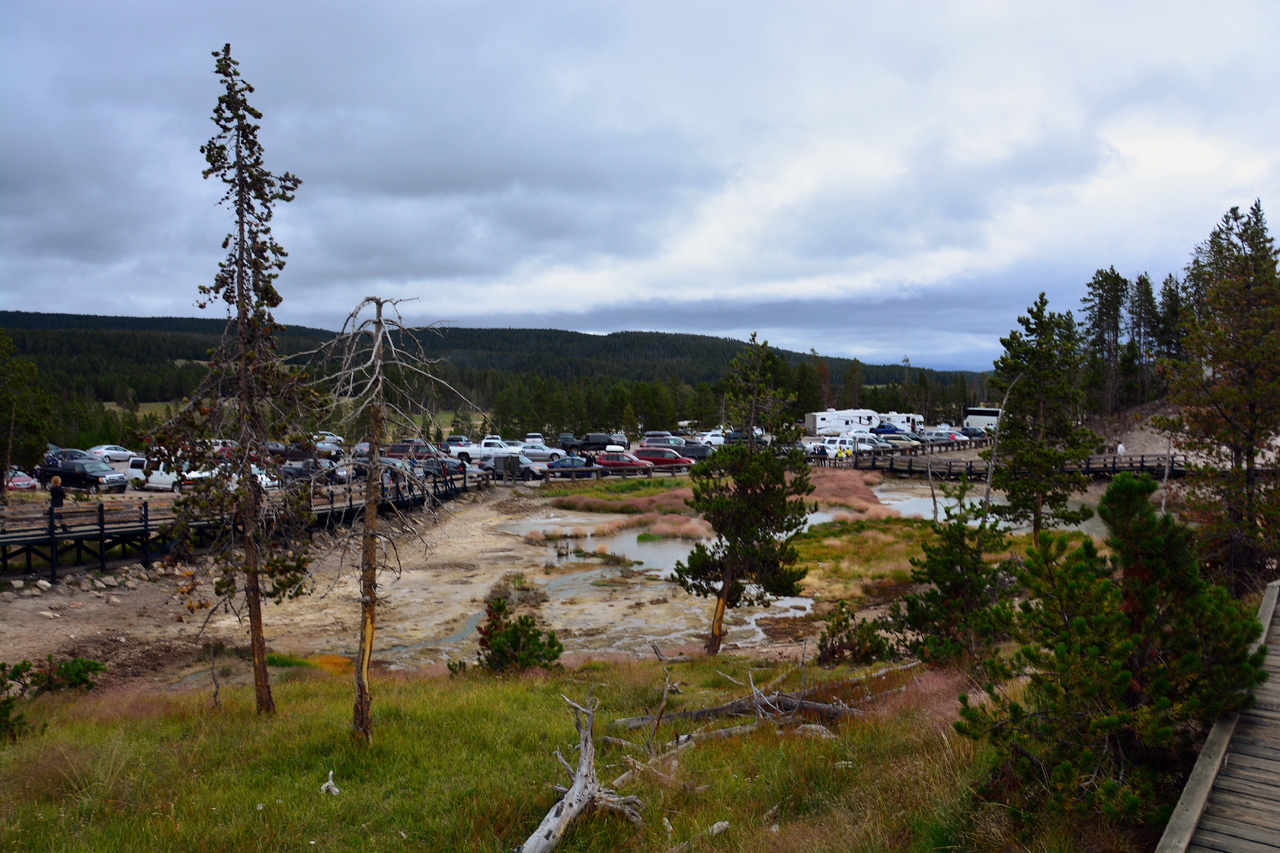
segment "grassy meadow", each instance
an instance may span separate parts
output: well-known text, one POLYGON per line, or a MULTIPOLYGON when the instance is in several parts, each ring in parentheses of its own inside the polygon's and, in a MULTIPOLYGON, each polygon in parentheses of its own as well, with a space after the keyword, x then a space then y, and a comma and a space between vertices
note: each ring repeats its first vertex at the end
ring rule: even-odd
MULTIPOLYGON (((352 703, 349 679, 313 667, 291 666, 275 672, 278 715, 256 717, 250 688, 222 689, 218 708, 207 691, 169 693, 140 688, 43 697, 24 708, 38 729, 0 751, 0 850, 391 850, 500 851, 520 844, 559 797, 549 786, 568 782, 552 753, 558 748, 572 764, 576 733, 562 694, 585 703, 589 687, 600 705, 596 720, 598 776, 606 783, 626 770, 623 754, 644 758, 648 731, 609 726, 609 721, 658 707, 664 674, 656 663, 593 663, 576 670, 506 678, 469 674, 457 679, 383 676, 374 683, 375 740, 371 749, 356 748, 348 737, 352 703), (607 733, 640 746, 631 750, 598 739, 607 733), (331 769, 340 795, 319 793, 331 769)), ((773 730, 699 743, 681 753, 672 784, 647 774, 619 789, 643 800, 644 827, 637 830, 619 818, 595 813, 577 824, 561 849, 569 851, 664 850, 725 819, 731 831, 694 848, 733 851, 932 850, 958 841, 971 824, 969 786, 987 767, 987 755, 949 730, 960 678, 946 673, 925 673, 869 706, 866 717, 836 727, 833 740, 773 730)), ((668 711, 709 706, 747 693, 728 678, 764 684, 784 671, 758 662, 726 658, 671 666, 683 692, 669 700, 668 711)), ((851 671, 809 669, 806 683, 849 678, 851 671)), ((663 724, 657 741, 704 724, 663 724)), ((799 688, 802 673, 792 667, 778 687, 799 688)))

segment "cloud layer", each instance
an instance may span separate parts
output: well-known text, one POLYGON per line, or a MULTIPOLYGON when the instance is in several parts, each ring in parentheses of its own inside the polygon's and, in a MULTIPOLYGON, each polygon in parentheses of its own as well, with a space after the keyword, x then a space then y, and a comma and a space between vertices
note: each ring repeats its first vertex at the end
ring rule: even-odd
POLYGON ((987 368, 1016 317, 1044 289, 1056 307, 1074 309, 1093 269, 1113 265, 1127 274, 1176 272, 1227 207, 1280 196, 1279 13, 1272 4, 1072 4, 472 3, 273 4, 55 3, 9 5, 0 30, 0 302, 11 309, 191 316, 197 285, 212 279, 231 215, 216 205, 221 188, 200 178, 217 87, 210 53, 229 40, 261 111, 269 167, 304 179, 297 201, 277 212, 276 235, 289 251, 281 319, 333 328, 364 295, 418 297, 410 316, 459 324, 687 331, 742 338, 755 329, 775 344, 877 361, 987 368))

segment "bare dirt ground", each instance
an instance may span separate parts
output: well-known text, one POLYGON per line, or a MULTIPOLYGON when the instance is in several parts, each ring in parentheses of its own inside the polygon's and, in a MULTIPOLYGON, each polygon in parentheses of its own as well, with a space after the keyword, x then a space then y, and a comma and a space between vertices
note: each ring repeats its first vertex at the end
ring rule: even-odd
MULTIPOLYGON (((475 628, 495 587, 513 587, 518 611, 534 615, 541 629, 555 629, 569 658, 650 655, 653 642, 666 653, 697 652, 708 628, 712 602, 689 595, 661 573, 646 566, 618 566, 596 557, 570 557, 565 547, 520 536, 519 530, 594 529, 611 521, 608 515, 555 509, 533 489, 493 489, 464 496, 436 516, 415 515, 413 532, 398 537, 400 571, 382 573, 375 659, 383 668, 443 671, 445 662, 476 659, 475 628)), ((44 590, 38 576, 15 578, 17 588, 0 593, 0 661, 82 656, 108 663, 107 681, 140 680, 160 685, 209 683, 208 645, 215 643, 234 649, 247 644, 247 626, 232 607, 190 613, 186 597, 175 592, 184 570, 192 569, 211 596, 212 583, 207 562, 192 565, 148 570, 136 565, 119 567, 99 579, 87 566, 71 570, 56 584, 44 590)), ((264 607, 267 642, 272 650, 299 656, 328 655, 350 659, 356 651, 358 600, 352 550, 344 555, 341 540, 319 534, 313 588, 307 596, 264 607)), ((782 607, 731 610, 725 649, 791 658, 821 630, 804 605, 784 602, 782 607)), ((1137 420, 1107 430, 1107 443, 1123 442, 1128 453, 1167 453, 1167 440, 1137 420)), ((859 482, 856 494, 840 498, 868 514, 892 515, 859 482)), ((224 652, 223 675, 230 681, 242 680, 248 670, 224 652)), ((927 494, 926 484, 900 480, 891 487, 908 494, 927 494)), ((1095 502, 1107 484, 1101 481, 1085 498, 1095 502)), ((978 451, 959 451, 950 458, 961 459, 978 451)))
MULTIPOLYGON (((555 629, 570 658, 651 655, 651 642, 671 654, 698 650, 710 620, 711 600, 690 596, 656 570, 613 564, 593 555, 574 557, 552 543, 532 541, 510 530, 514 523, 535 529, 602 525, 611 517, 554 509, 533 490, 496 488, 463 497, 436 516, 417 514, 413 529, 398 537, 400 571, 382 573, 375 659, 383 668, 443 671, 446 660, 475 660, 478 642, 473 628, 485 610, 485 599, 495 587, 516 587, 517 612, 533 613, 542 629, 555 629)), ((208 561, 198 559, 193 565, 145 570, 139 565, 122 566, 101 577, 86 567, 73 568, 49 588, 35 575, 15 579, 17 588, 0 594, 0 660, 87 657, 109 665, 105 681, 142 680, 161 685, 209 683, 208 645, 215 642, 231 649, 247 645, 247 625, 230 606, 190 613, 186 596, 176 592, 185 570, 195 570, 202 591, 212 592, 208 561)), ((298 656, 326 655, 353 657, 358 639, 358 591, 352 562, 359 542, 344 555, 341 539, 318 533, 314 586, 310 594, 263 608, 269 649, 298 656)), ((767 647, 770 655, 786 656, 792 643, 766 640, 796 632, 776 627, 783 608, 730 610, 726 649, 767 647)), ((219 664, 227 681, 243 680, 248 669, 224 651, 219 664)))

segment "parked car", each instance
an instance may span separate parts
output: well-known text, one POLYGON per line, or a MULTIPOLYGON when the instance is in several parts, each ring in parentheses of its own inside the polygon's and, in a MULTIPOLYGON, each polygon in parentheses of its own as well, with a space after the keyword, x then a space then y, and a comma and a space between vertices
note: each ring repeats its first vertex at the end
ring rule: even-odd
POLYGON ((14 491, 32 491, 37 490, 39 485, 37 481, 26 473, 16 467, 11 467, 7 479, 7 489, 14 491))
POLYGON ((148 460, 140 456, 131 458, 125 472, 129 485, 138 490, 181 491, 180 476, 169 469, 165 462, 153 462, 148 465, 148 460))
POLYGON ((630 441, 626 434, 621 432, 615 432, 610 435, 610 439, 613 444, 617 444, 624 448, 629 448, 630 444, 630 441))
POLYGON ((471 444, 469 437, 462 435, 449 435, 443 442, 446 452, 453 446, 466 446, 471 444))
POLYGON ((317 443, 327 443, 342 446, 344 443, 344 437, 329 431, 319 430, 311 439, 317 443))
POLYGON ((518 472, 516 476, 525 481, 530 481, 536 479, 542 479, 544 466, 523 455, 516 456, 484 456, 480 462, 480 469, 494 475, 500 471, 505 472, 507 464, 518 464, 518 472), (515 459, 514 463, 508 462, 515 459))
POLYGON ((711 446, 722 446, 725 442, 725 437, 723 431, 719 429, 716 429, 701 433, 696 436, 697 442, 711 446))
POLYGON ((329 459, 320 458, 299 460, 285 465, 279 469, 281 479, 286 482, 307 479, 320 483, 331 485, 341 485, 349 482, 350 476, 347 470, 339 466, 329 459))
POLYGON ((895 424, 888 422, 883 422, 869 431, 873 434, 881 435, 896 434, 904 431, 895 424))
POLYGON ((550 448, 540 442, 527 442, 519 446, 520 454, 526 456, 535 461, 540 462, 544 462, 553 461, 559 459, 565 455, 565 451, 558 448, 550 448))
POLYGON ((898 450, 909 449, 920 446, 921 443, 908 437, 906 433, 899 432, 884 434, 881 436, 898 450))
POLYGON ((562 433, 558 436, 557 443, 563 450, 578 443, 578 440, 573 433, 562 433))
POLYGON ((83 489, 93 495, 105 490, 122 493, 126 490, 128 482, 124 474, 115 471, 103 461, 91 457, 87 458, 60 459, 55 465, 46 465, 37 470, 37 478, 42 488, 48 488, 50 482, 54 476, 59 476, 64 487, 74 489, 83 489))
POLYGON ((608 446, 621 444, 614 440, 613 436, 607 433, 587 433, 586 435, 569 444, 564 443, 562 435, 561 448, 567 451, 574 450, 580 454, 585 453, 592 453, 604 451, 608 446))
POLYGON ((684 439, 669 435, 662 436, 646 436, 640 443, 640 447, 667 447, 679 450, 684 447, 686 443, 684 439))
POLYGON ((697 462, 707 458, 716 450, 713 445, 699 443, 699 442, 690 440, 677 451, 682 455, 697 462))
POLYGON ((984 439, 987 437, 987 433, 985 429, 978 427, 962 427, 959 431, 960 433, 970 439, 984 439))
POLYGON ((592 464, 582 457, 576 456, 567 456, 548 463, 545 469, 545 475, 549 477, 572 478, 593 477, 603 470, 600 466, 592 464))
POLYGON ((630 454, 638 459, 650 461, 654 466, 670 467, 679 472, 687 472, 696 463, 693 459, 685 457, 678 451, 669 447, 642 447, 630 454))
POLYGON ((542 433, 538 432, 532 432, 530 433, 526 433, 522 443, 527 444, 536 444, 545 445, 545 440, 542 433))
POLYGON ((105 462, 126 462, 137 454, 125 448, 118 445, 99 445, 90 448, 88 452, 94 456, 105 462))
POLYGON ((606 474, 614 473, 619 474, 651 470, 654 466, 652 462, 640 459, 630 453, 619 450, 601 452, 596 458, 596 464, 605 469, 606 474))

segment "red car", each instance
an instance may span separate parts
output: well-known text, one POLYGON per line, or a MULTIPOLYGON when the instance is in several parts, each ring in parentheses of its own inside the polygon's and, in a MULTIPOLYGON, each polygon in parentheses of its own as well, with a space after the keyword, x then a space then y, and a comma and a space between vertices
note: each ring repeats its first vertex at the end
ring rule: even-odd
POLYGON ((639 459, 630 453, 613 451, 600 452, 596 457, 596 464, 605 469, 603 474, 617 473, 624 474, 634 472, 643 472, 654 467, 652 462, 639 459))
POLYGON ((15 467, 10 470, 7 480, 7 487, 9 490, 22 491, 34 491, 38 489, 38 485, 37 481, 18 468, 15 467))
POLYGON ((655 446, 650 447, 646 446, 633 451, 632 455, 641 460, 649 461, 655 466, 669 467, 679 472, 686 472, 695 464, 695 460, 683 456, 677 451, 669 447, 655 446))

